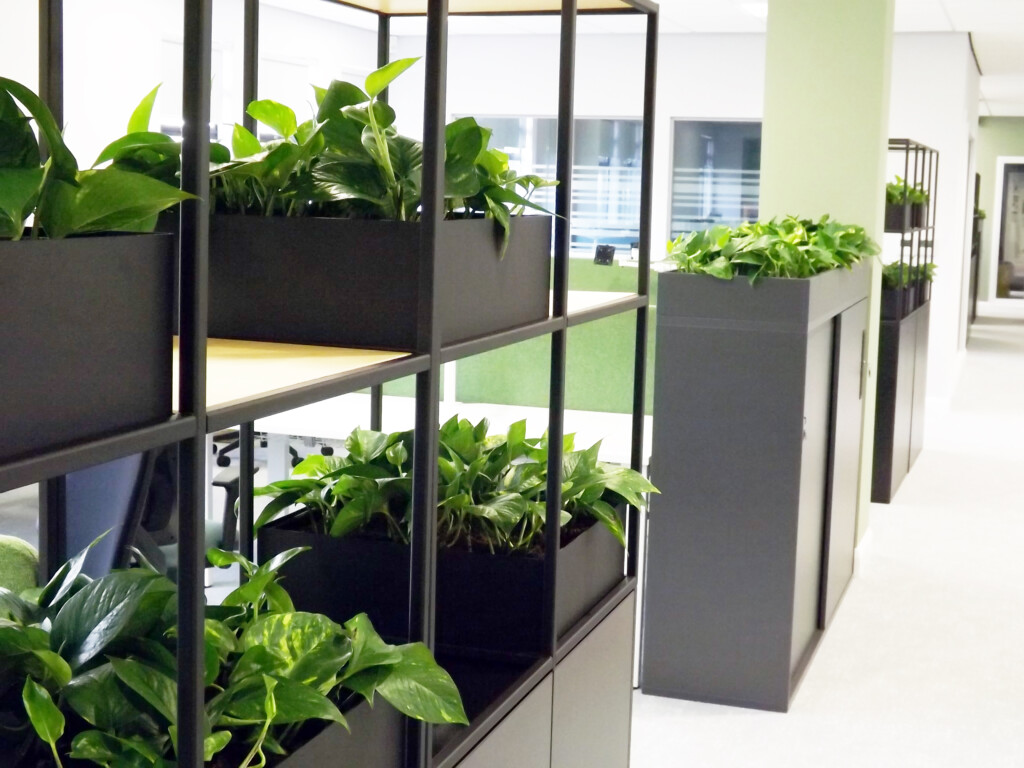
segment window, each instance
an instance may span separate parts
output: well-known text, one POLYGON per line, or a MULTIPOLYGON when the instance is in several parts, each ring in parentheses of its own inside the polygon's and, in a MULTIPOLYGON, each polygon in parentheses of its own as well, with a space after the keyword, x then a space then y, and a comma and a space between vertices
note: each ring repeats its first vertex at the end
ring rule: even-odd
POLYGON ((671 202, 671 236, 720 224, 731 226, 757 218, 760 174, 761 124, 756 122, 679 121, 673 124, 673 164, 671 202))
MULTIPOLYGON (((611 244, 628 251, 631 244, 639 240, 640 181, 642 141, 642 123, 639 119, 576 119, 573 177, 572 240, 574 255, 592 258, 596 244, 611 244)), ((491 145, 510 155, 510 164, 521 174, 534 173, 550 179, 556 176, 557 121, 553 118, 478 117, 481 124, 493 130, 491 145)), ((555 192, 553 187, 537 191, 534 201, 550 210, 554 208, 555 192)))

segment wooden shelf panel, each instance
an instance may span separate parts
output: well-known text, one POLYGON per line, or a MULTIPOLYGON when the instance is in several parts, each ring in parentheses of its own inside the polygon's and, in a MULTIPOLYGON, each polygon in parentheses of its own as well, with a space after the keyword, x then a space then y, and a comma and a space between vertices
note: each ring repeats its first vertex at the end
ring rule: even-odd
MULTIPOLYGON (((344 382, 359 379, 352 389, 366 386, 360 375, 370 373, 387 364, 412 358, 407 352, 312 346, 209 338, 207 350, 207 410, 212 422, 214 416, 226 417, 232 412, 254 406, 264 415, 296 406, 306 390, 313 400, 326 396, 323 390, 337 385, 337 394, 343 394, 344 382), (274 403, 280 399, 280 408, 274 403)), ((174 352, 174 406, 177 411, 178 345, 175 339, 174 352)), ((389 376, 381 369, 381 381, 389 376)))
POLYGON ((628 299, 637 295, 637 293, 623 292, 583 291, 572 290, 568 291, 568 314, 570 315, 582 313, 589 310, 628 299))
MULTIPOLYGON (((561 0, 450 0, 449 11, 450 15, 467 14, 486 14, 493 15, 531 13, 558 13, 561 9, 561 0)), ((427 10, 427 0, 330 0, 333 2, 385 15, 425 15, 427 10)), ((652 10, 654 5, 646 0, 578 0, 578 10, 582 12, 591 11, 615 11, 652 10)))
POLYGON ((570 327, 616 315, 634 311, 649 304, 648 297, 629 292, 569 291, 567 323, 570 327))

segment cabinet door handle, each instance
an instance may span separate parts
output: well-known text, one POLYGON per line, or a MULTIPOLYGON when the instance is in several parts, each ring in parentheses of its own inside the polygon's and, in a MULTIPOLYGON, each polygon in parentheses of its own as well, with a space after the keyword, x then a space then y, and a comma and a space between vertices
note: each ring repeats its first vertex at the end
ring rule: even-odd
POLYGON ((863 399, 865 392, 868 369, 867 342, 867 331, 862 331, 862 347, 860 373, 859 399, 863 399))

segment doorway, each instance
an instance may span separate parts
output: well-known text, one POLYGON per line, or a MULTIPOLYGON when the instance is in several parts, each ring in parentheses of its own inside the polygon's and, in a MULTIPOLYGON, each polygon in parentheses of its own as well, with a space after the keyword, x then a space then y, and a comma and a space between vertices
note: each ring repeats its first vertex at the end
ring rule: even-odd
POLYGON ((1001 214, 998 224, 998 258, 996 296, 1000 298, 1024 298, 1024 163, 1008 163, 1003 166, 1001 202, 1001 214))

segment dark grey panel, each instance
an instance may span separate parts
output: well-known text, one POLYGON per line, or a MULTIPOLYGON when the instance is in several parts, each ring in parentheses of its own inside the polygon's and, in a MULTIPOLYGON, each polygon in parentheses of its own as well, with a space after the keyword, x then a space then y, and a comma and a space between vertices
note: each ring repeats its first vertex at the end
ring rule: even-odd
POLYGON ((927 369, 930 319, 930 303, 926 303, 914 313, 917 317, 915 347, 914 377, 909 454, 909 464, 911 467, 923 448, 927 381, 927 369))
POLYGON ((831 322, 817 327, 808 338, 806 374, 804 389, 804 431, 802 451, 802 470, 799 481, 800 493, 796 547, 792 618, 792 644, 790 650, 790 672, 796 671, 800 661, 810 649, 819 625, 819 612, 828 465, 830 442, 830 413, 831 409, 834 329, 831 322))
POLYGON ((901 321, 882 321, 880 338, 878 394, 877 398, 872 501, 886 503, 890 501, 922 448, 926 391, 930 303, 926 302, 901 321))
POLYGON ((895 423, 896 385, 899 369, 899 342, 900 324, 898 320, 890 321, 883 320, 880 325, 874 442, 873 456, 872 503, 889 503, 894 492, 893 475, 894 456, 893 451, 895 423))
POLYGON ((459 763, 459 768, 551 768, 552 675, 548 675, 466 758, 459 763))
POLYGON ((800 330, 820 324, 862 299, 870 288, 870 272, 864 264, 849 270, 833 270, 808 279, 767 278, 752 286, 746 278, 725 281, 705 275, 666 273, 659 275, 659 307, 670 306, 674 317, 691 319, 690 326, 698 326, 702 320, 713 321, 719 327, 749 324, 757 330, 800 330))
POLYGON ((134 235, 124 234, 49 240, 0 241, 0 316, 4 325, 0 340, 0 462, 163 421, 171 416, 172 308, 174 261, 173 238, 166 235, 134 235))
POLYGON ((783 707, 788 696, 793 572, 802 444, 806 337, 797 333, 760 333, 752 331, 666 328, 661 320, 667 311, 663 299, 659 307, 652 476, 662 493, 653 498, 649 518, 642 685, 645 691, 706 700, 783 707))
POLYGON ((837 320, 838 353, 834 380, 832 454, 830 474, 830 494, 827 522, 826 573, 822 609, 822 627, 828 626, 852 574, 859 490, 859 474, 863 399, 861 389, 862 361, 867 322, 867 302, 863 301, 845 311, 837 320))
POLYGON ((332 722, 279 764, 279 768, 303 768, 310 766, 352 765, 362 768, 401 768, 404 764, 405 718, 395 709, 378 698, 374 707, 363 701, 344 713, 350 730, 332 722))
MULTIPOLYGON (((582 642, 555 668, 551 761, 552 768, 629 768, 629 759, 632 688, 633 631, 636 595, 631 594, 582 642)), ((516 762, 515 768, 526 764, 516 762)))
POLYGON ((896 492, 909 470, 910 458, 910 438, 913 408, 915 350, 916 346, 916 331, 918 316, 916 312, 899 322, 898 355, 899 360, 895 391, 892 488, 892 494, 896 492))

